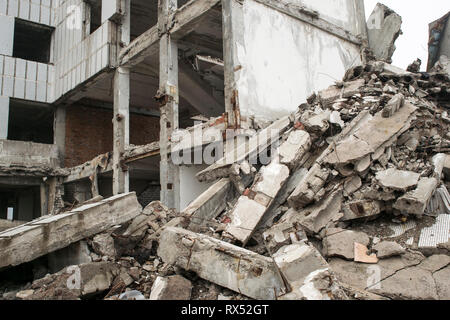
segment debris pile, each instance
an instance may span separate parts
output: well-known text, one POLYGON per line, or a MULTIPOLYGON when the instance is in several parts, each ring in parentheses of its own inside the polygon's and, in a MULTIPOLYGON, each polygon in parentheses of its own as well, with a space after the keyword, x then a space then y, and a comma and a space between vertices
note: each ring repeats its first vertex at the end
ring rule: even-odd
MULTIPOLYGON (((296 113, 267 125, 248 140, 249 149, 242 145, 231 151, 239 156, 232 161, 221 160, 197 174, 198 180, 216 182, 180 214, 157 202, 151 203, 138 214, 130 215, 125 223, 105 228, 86 237, 91 262, 69 267, 31 282, 17 290, 3 293, 5 299, 169 299, 450 299, 450 197, 448 191, 450 176, 450 141, 448 109, 450 105, 450 78, 445 72, 420 73, 417 60, 407 72, 380 61, 371 61, 348 70, 343 80, 309 97, 296 113), (271 148, 270 163, 264 164, 252 160, 271 148), (254 140, 267 133, 271 136, 255 147, 254 140), (270 135, 273 128, 282 135, 270 135)), ((0 234, 0 243, 7 240, 0 234)))

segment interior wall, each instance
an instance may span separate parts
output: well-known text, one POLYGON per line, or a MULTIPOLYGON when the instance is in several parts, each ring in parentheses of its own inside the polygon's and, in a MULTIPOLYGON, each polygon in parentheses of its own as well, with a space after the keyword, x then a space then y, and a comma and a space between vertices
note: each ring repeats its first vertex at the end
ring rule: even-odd
POLYGON ((241 65, 241 69, 234 74, 237 79, 236 85, 239 95, 239 102, 241 116, 255 116, 262 119, 273 120, 293 112, 311 93, 325 88, 341 79, 347 69, 360 63, 359 46, 353 44, 292 17, 251 0, 246 0, 242 6, 244 30, 242 34, 243 39, 242 44, 237 43, 235 55, 237 60, 236 64, 241 65))

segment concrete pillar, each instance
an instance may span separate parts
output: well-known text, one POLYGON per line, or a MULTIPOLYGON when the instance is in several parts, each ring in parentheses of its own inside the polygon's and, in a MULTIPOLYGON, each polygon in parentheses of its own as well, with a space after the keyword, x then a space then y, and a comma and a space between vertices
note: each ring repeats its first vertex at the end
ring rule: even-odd
POLYGON ((180 179, 179 167, 173 164, 168 153, 169 149, 169 143, 172 132, 177 129, 179 125, 178 116, 179 93, 178 84, 178 47, 176 42, 172 40, 167 28, 169 16, 170 13, 177 9, 177 0, 160 0, 158 14, 158 26, 160 38, 160 85, 159 89, 160 109, 160 152, 161 156, 160 169, 161 201, 170 208, 180 210, 180 179))
POLYGON ((66 127, 66 105, 60 105, 56 107, 54 118, 54 138, 53 143, 57 145, 58 149, 58 153, 61 167, 64 167, 65 155, 65 149, 66 127))
POLYGON ((9 97, 0 96, 0 139, 4 139, 6 140, 8 136, 8 132, 9 112, 9 97))
POLYGON ((239 101, 239 93, 236 88, 236 78, 238 70, 242 68, 242 66, 238 59, 238 48, 245 48, 243 34, 244 22, 242 5, 238 1, 222 0, 222 12, 223 34, 224 62, 224 78, 225 84, 224 88, 225 92, 225 110, 228 115, 228 122, 231 127, 239 128, 240 124, 239 101))
POLYGON ((48 204, 49 194, 49 190, 48 185, 44 182, 43 181, 40 185, 40 198, 41 212, 41 216, 44 216, 48 214, 49 213, 48 208, 49 210, 48 204))
MULTIPOLYGON (((115 72, 114 79, 114 104, 113 127, 113 138, 114 142, 113 149, 113 195, 129 192, 129 173, 121 167, 120 160, 121 156, 129 143, 130 116, 129 112, 130 90, 130 68, 118 67, 115 72)), ((119 26, 119 47, 128 45, 130 42, 130 0, 122 0, 124 13, 119 26)))

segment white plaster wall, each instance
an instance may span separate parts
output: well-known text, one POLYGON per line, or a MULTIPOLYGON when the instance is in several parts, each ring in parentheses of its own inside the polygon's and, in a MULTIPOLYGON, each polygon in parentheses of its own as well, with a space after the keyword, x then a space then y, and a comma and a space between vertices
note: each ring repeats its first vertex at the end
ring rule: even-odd
POLYGON ((195 166, 180 166, 180 207, 181 211, 185 209, 189 204, 210 187, 214 183, 201 183, 196 179, 195 175, 199 172, 207 167, 206 165, 199 165, 195 166))
POLYGON ((342 78, 347 68, 360 63, 359 47, 303 22, 251 0, 246 0, 243 5, 244 17, 244 45, 237 45, 237 56, 242 69, 236 72, 241 115, 273 120, 295 111, 298 106, 305 101, 308 96, 314 92, 325 88, 342 78))
POLYGON ((365 27, 364 4, 362 0, 288 0, 288 2, 298 5, 302 5, 308 8, 319 12, 320 17, 328 21, 349 31, 355 35, 362 33, 365 27), (363 15, 361 20, 359 15, 363 15))

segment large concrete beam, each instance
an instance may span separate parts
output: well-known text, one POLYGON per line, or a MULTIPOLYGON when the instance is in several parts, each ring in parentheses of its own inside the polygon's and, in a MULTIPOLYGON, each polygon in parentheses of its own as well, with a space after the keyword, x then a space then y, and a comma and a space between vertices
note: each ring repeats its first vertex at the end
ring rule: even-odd
POLYGON ((166 263, 175 265, 189 271, 194 271, 202 278, 254 299, 273 300, 284 294, 286 290, 283 280, 273 259, 210 237, 178 228, 168 227, 163 230, 159 241, 158 254, 166 263))
POLYGON ((89 204, 78 208, 70 212, 52 216, 46 216, 15 228, 0 232, 0 269, 9 266, 14 266, 31 261, 39 257, 49 253, 66 247, 70 244, 104 231, 115 225, 124 223, 132 219, 141 213, 142 208, 138 202, 135 193, 122 194, 112 197, 93 204, 89 204))

